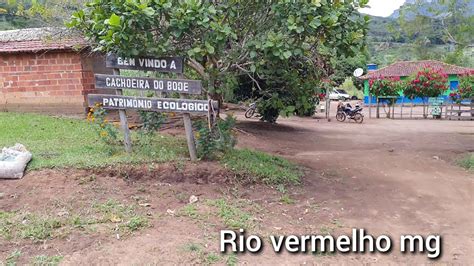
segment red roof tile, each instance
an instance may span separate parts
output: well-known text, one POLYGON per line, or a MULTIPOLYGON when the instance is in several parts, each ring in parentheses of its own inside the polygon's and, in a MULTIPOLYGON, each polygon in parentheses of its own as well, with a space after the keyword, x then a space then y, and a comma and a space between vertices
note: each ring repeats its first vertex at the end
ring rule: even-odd
POLYGON ((367 79, 383 77, 398 77, 409 76, 421 70, 421 69, 429 67, 438 70, 442 69, 444 73, 449 75, 454 74, 458 75, 468 73, 473 73, 474 69, 456 66, 438 61, 432 60, 426 60, 424 61, 407 61, 397 62, 393 64, 378 70, 372 71, 361 77, 361 79, 367 79))
POLYGON ((73 50, 87 47, 87 42, 82 37, 68 33, 62 29, 39 28, 37 29, 27 29, 8 31, 0 31, 0 53, 36 52, 39 52, 53 50, 73 50))

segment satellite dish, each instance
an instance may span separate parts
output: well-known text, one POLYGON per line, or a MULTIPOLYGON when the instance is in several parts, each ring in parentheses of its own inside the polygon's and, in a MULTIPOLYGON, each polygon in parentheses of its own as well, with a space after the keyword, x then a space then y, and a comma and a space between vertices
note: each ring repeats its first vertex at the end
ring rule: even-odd
POLYGON ((362 68, 359 68, 355 70, 353 74, 355 77, 359 77, 363 75, 364 71, 362 68))

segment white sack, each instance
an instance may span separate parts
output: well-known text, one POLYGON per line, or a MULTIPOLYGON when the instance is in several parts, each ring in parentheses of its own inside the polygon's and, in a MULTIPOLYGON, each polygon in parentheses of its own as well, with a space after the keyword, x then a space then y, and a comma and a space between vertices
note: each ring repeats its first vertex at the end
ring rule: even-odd
POLYGON ((26 150, 26 148, 21 144, 16 144, 15 146, 8 148, 3 148, 0 154, 0 178, 11 179, 19 179, 23 177, 25 168, 31 159, 32 158, 32 154, 26 150))

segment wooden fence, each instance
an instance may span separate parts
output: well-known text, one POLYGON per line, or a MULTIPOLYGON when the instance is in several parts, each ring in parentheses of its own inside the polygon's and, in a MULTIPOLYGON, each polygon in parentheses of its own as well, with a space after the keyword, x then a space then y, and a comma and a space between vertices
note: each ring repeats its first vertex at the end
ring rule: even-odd
POLYGON ((415 104, 411 102, 406 102, 402 101, 395 104, 386 104, 391 99, 377 100, 375 106, 369 106, 369 117, 374 118, 403 119, 415 120, 416 119, 438 119, 474 121, 474 99, 469 100, 465 100, 461 103, 455 103, 449 100, 443 100, 434 98, 426 101, 425 103, 419 104, 415 104))

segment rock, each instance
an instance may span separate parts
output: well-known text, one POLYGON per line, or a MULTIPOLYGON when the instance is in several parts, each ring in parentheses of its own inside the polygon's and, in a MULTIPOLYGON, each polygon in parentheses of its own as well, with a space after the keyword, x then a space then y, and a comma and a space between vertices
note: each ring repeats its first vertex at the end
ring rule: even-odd
POLYGON ((436 160, 440 160, 440 157, 438 156, 433 156, 433 159, 436 160))
POLYGON ((61 211, 57 213, 57 216, 61 217, 68 216, 69 216, 69 212, 67 211, 61 211))
POLYGON ((198 197, 194 195, 191 195, 189 199, 189 204, 192 204, 198 201, 198 197))
POLYGON ((392 153, 393 151, 394 153, 394 149, 393 148, 388 150, 388 151, 392 153))
POLYGON ((168 209, 167 212, 169 215, 174 216, 175 214, 175 210, 168 209))

